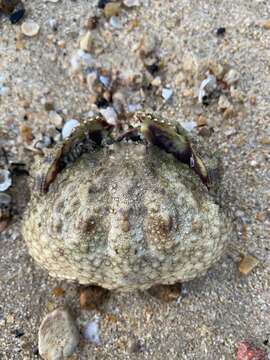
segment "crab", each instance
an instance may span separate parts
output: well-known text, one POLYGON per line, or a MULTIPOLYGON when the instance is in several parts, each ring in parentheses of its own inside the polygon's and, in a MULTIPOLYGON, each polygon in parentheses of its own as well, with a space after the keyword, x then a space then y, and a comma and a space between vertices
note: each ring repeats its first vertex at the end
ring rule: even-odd
POLYGON ((203 275, 216 262, 220 259, 225 250, 232 231, 231 221, 220 203, 221 166, 219 157, 197 138, 189 136, 180 126, 162 119, 151 113, 139 112, 133 115, 129 130, 116 135, 114 128, 107 124, 100 114, 76 127, 70 137, 34 165, 35 181, 30 202, 24 220, 22 232, 31 256, 53 276, 77 282, 82 285, 122 291, 139 290, 148 290, 159 298, 163 294, 168 301, 177 298, 181 283, 203 275), (166 291, 167 287, 171 289, 170 296, 166 291))

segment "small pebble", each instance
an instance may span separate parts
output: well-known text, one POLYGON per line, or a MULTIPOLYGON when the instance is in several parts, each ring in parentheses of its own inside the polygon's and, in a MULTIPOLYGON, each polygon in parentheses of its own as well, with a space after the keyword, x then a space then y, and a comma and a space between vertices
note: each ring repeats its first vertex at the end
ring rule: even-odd
POLYGON ((169 88, 163 88, 162 91, 162 96, 166 103, 170 98, 171 98, 173 94, 173 90, 169 88))
POLYGON ((106 76, 100 75, 99 78, 100 81, 104 87, 108 87, 110 83, 110 79, 106 76))
POLYGON ((93 63, 93 59, 92 56, 81 49, 80 49, 74 53, 70 60, 71 68, 71 73, 75 73, 78 72, 84 68, 90 67, 93 63))
POLYGON ((60 0, 46 0, 47 2, 56 3, 60 0))
POLYGON ((67 120, 62 129, 62 138, 64 139, 68 138, 74 129, 74 128, 80 124, 76 119, 69 119, 71 120, 67 120))
POLYGON ((63 124, 63 120, 61 116, 57 111, 52 110, 50 111, 49 112, 49 118, 51 123, 58 128, 61 128, 63 124))
POLYGON ((269 19, 265 21, 264 20, 263 25, 264 29, 269 30, 270 30, 270 19, 269 19))
POLYGON ((11 185, 12 184, 11 175, 9 171, 5 169, 0 169, 0 190, 1 192, 7 190, 11 185))
POLYGON ((179 283, 177 283, 173 285, 156 285, 151 287, 148 291, 150 295, 160 300, 167 302, 176 301, 179 297, 181 295, 181 291, 182 285, 179 283))
POLYGON ((216 79, 215 76, 211 75, 208 75, 208 77, 202 81, 202 82, 199 89, 198 97, 198 101, 199 103, 203 103, 203 99, 205 95, 209 95, 210 94, 216 89, 217 85, 216 79))
POLYGON ((37 141, 34 146, 34 148, 41 150, 48 147, 52 144, 52 141, 50 137, 46 135, 45 134, 42 138, 42 140, 37 141))
POLYGON ((128 104, 128 111, 129 113, 133 113, 134 112, 142 109, 142 105, 140 104, 128 104))
POLYGON ((104 12, 105 16, 109 18, 113 16, 117 16, 120 13, 121 9, 121 3, 119 2, 110 2, 105 5, 104 12))
POLYGON ((99 309, 101 305, 105 302, 109 295, 109 291, 98 286, 90 286, 86 288, 82 288, 80 292, 80 305, 82 309, 91 310, 99 309))
POLYGON ((123 0, 124 5, 128 7, 131 7, 140 6, 140 0, 123 0))
POLYGON ((25 13, 25 9, 22 3, 19 3, 19 4, 9 17, 10 22, 13 24, 17 24, 23 17, 25 13))
POLYGON ((267 360, 267 355, 265 350, 260 349, 245 341, 244 342, 240 342, 237 346, 237 349, 236 360, 267 360))
POLYGON ((41 26, 32 20, 28 20, 24 22, 23 22, 21 26, 21 30, 23 34, 29 37, 31 37, 35 36, 39 33, 40 27, 41 26))
POLYGON ((112 107, 108 107, 103 109, 101 107, 100 112, 101 113, 107 122, 108 124, 115 125, 117 124, 117 115, 115 111, 112 107))
POLYGON ((181 122, 182 127, 187 131, 190 132, 197 126, 197 123, 193 121, 184 121, 186 122, 181 122))
POLYGON ((62 359, 66 359, 71 356, 74 352, 79 342, 79 333, 75 321, 67 309, 59 308, 48 314, 46 316, 43 320, 40 326, 38 340, 39 352, 43 359, 50 360, 62 359))
POLYGON ((236 70, 232 69, 230 69, 225 75, 223 80, 229 85, 231 85, 235 83, 239 80, 240 76, 240 75, 236 70))
POLYGON ((90 52, 92 47, 92 39, 91 32, 89 31, 87 31, 82 37, 80 41, 80 49, 86 52, 90 52))
POLYGON ((119 17, 115 16, 112 16, 110 19, 110 25, 115 29, 122 29, 123 27, 123 25, 120 20, 119 17))
MULTIPOLYGON (((12 197, 9 194, 5 193, 0 193, 0 221, 6 220, 10 218, 11 216, 12 201, 12 197)), ((1 177, 1 173, 0 175, 1 177)), ((1 181, 1 178, 0 180, 1 181)), ((1 186, 1 183, 0 184, 1 186)))
POLYGON ((89 30, 93 30, 97 28, 99 20, 100 19, 96 16, 90 16, 92 17, 88 17, 85 22, 85 28, 89 30))
POLYGON ((248 275, 259 263, 259 260, 253 256, 248 256, 250 255, 243 257, 239 264, 239 269, 240 273, 244 275, 248 275))
POLYGON ((55 297, 63 297, 65 294, 65 290, 60 287, 57 287, 53 288, 52 292, 55 297))
POLYGON ((141 54, 146 57, 150 55, 155 49, 157 45, 157 41, 155 36, 153 36, 147 35, 146 37, 145 35, 141 42, 140 47, 141 54))
POLYGON ((224 36, 226 32, 226 28, 225 27, 222 27, 218 28, 216 32, 217 36, 224 36))
POLYGON ((83 334, 85 339, 92 343, 97 344, 95 345, 100 345, 101 343, 100 339, 98 322, 95 320, 89 323, 88 323, 84 330, 83 334))
POLYGON ((219 110, 223 111, 224 110, 228 109, 232 107, 232 105, 225 95, 221 95, 218 102, 218 106, 219 110))
POLYGON ((104 9, 106 5, 106 4, 110 2, 112 0, 99 0, 97 6, 99 7, 97 8, 104 9))

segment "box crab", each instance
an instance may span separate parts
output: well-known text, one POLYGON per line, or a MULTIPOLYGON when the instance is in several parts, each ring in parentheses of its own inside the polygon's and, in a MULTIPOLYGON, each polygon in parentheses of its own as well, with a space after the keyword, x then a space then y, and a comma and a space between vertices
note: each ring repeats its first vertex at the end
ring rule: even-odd
POLYGON ((81 284, 99 286, 103 288, 126 291, 134 289, 151 289, 190 280, 201 275, 222 256, 232 229, 230 220, 219 204, 220 164, 218 157, 210 151, 199 139, 188 136, 179 125, 171 125, 151 114, 139 112, 133 115, 133 121, 139 125, 116 136, 112 127, 105 122, 102 116, 97 116, 75 128, 71 136, 50 153, 42 162, 35 165, 36 181, 23 226, 23 234, 31 254, 38 263, 47 269, 52 276, 73 280, 81 284))

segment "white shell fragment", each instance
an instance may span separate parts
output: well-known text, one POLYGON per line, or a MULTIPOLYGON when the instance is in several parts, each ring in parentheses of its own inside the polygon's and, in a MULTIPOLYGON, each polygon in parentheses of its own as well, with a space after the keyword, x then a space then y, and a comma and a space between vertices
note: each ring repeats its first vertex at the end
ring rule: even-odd
POLYGON ((101 344, 99 332, 98 322, 95 320, 89 323, 88 323, 84 330, 84 335, 85 339, 92 343, 99 345, 101 344))
POLYGON ((39 348, 39 352, 43 359, 49 360, 62 359, 66 359, 73 354, 79 342, 79 332, 77 328, 76 324, 72 316, 67 310, 59 308, 50 313, 46 315, 41 324, 39 330, 39 339, 38 344, 39 348))
POLYGON ((173 90, 169 88, 163 88, 162 91, 162 96, 166 103, 169 99, 170 99, 173 93, 173 90))
POLYGON ((93 59, 91 55, 81 49, 79 49, 73 54, 70 60, 71 67, 70 69, 71 73, 75 73, 81 70, 82 69, 93 65, 93 59))
POLYGON ((140 6, 140 0, 123 0, 124 5, 128 7, 131 7, 140 6))
POLYGON ((100 82, 106 87, 108 87, 110 83, 110 81, 108 77, 106 76, 100 75, 99 78, 100 82))
POLYGON ((198 102, 201 103, 202 103, 203 98, 207 93, 211 93, 216 88, 217 84, 215 76, 214 76, 210 74, 207 78, 203 80, 200 86, 198 96, 198 102))
POLYGON ((106 108, 98 110, 100 111, 100 112, 103 116, 107 122, 107 123, 112 125, 116 125, 117 121, 117 115, 115 111, 112 107, 108 107, 106 108))
POLYGON ((69 137, 72 132, 74 128, 80 124, 76 119, 69 119, 71 120, 67 120, 67 121, 64 125, 62 129, 62 138, 65 139, 69 137))
POLYGON ((240 77, 240 75, 236 70, 232 69, 231 68, 225 76, 224 75, 224 80, 228 85, 232 85, 238 81, 240 77))
POLYGON ((181 122, 182 127, 188 132, 191 132, 197 125, 197 123, 193 121, 184 121, 186 122, 181 122))
POLYGON ((9 171, 4 169, 1 169, 0 172, 0 191, 4 191, 8 189, 11 185, 12 184, 11 175, 9 171))
POLYGON ((114 16, 113 15, 110 19, 110 25, 115 29, 122 29, 123 27, 123 25, 119 18, 120 17, 114 16))
POLYGON ((23 34, 29 37, 31 37, 35 36, 39 33, 40 27, 41 26, 32 20, 28 20, 24 22, 23 22, 21 26, 21 30, 23 34))
POLYGON ((91 32, 89 31, 87 31, 82 37, 80 41, 80 49, 86 52, 90 52, 91 51, 92 43, 92 39, 91 32))

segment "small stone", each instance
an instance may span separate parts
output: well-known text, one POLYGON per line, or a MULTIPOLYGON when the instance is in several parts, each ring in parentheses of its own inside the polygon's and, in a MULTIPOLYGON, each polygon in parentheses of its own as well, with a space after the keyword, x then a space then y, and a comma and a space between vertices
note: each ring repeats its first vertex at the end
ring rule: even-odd
POLYGON ((226 32, 226 28, 225 27, 222 27, 218 28, 216 32, 217 36, 221 36, 220 37, 224 36, 226 32))
POLYGON ((230 86, 231 85, 235 83, 239 80, 240 76, 240 75, 236 70, 232 69, 230 69, 225 75, 223 80, 230 86))
POLYGON ((82 37, 80 41, 80 49, 86 52, 90 52, 92 48, 92 39, 91 32, 89 31, 87 31, 82 37))
POLYGON ((24 22, 23 22, 21 26, 21 30, 23 34, 29 37, 31 37, 35 36, 39 33, 40 27, 41 26, 32 20, 28 20, 24 22))
POLYGON ((265 350, 260 349, 245 341, 244 342, 240 342, 237 346, 237 349, 236 360, 267 360, 267 354, 265 350))
POLYGON ((76 73, 83 69, 84 68, 91 67, 93 63, 93 59, 91 55, 80 49, 76 52, 75 52, 71 58, 70 62, 71 66, 71 73, 76 73))
POLYGON ((44 105, 44 109, 48 112, 53 111, 54 109, 54 103, 51 101, 46 101, 44 105))
POLYGON ((60 0, 46 0, 47 2, 56 3, 60 0))
POLYGON ((248 256, 243 257, 239 264, 239 272, 244 275, 248 275, 259 263, 259 260, 253 256, 252 256, 246 255, 248 256))
POLYGON ((256 105, 257 103, 257 97, 255 96, 251 96, 249 100, 251 101, 249 102, 253 105, 256 105))
POLYGON ((9 19, 12 24, 17 24, 23 17, 25 13, 25 9, 23 5, 24 4, 20 2, 16 8, 9 17, 9 19))
POLYGON ((161 78, 162 77, 158 76, 154 78, 151 83, 152 86, 159 87, 161 84, 162 83, 161 78))
POLYGON ((86 82, 89 90, 91 94, 95 95, 97 92, 98 73, 96 70, 95 70, 89 71, 86 77, 86 82))
POLYGON ((124 92, 118 91, 114 93, 112 97, 113 106, 117 113, 120 114, 124 113, 127 105, 125 97, 123 93, 124 92))
POLYGON ((121 3, 119 2, 110 2, 105 5, 104 12, 105 16, 109 18, 109 17, 116 16, 120 13, 121 9, 121 3))
POLYGON ((200 127, 207 125, 207 121, 205 117, 201 115, 197 118, 197 126, 200 127))
POLYGON ((154 36, 146 35, 142 40, 140 45, 140 49, 141 55, 146 56, 146 57, 150 55, 155 50, 157 43, 156 37, 154 36))
POLYGON ((123 0, 124 5, 128 7, 131 7, 140 6, 140 0, 123 0))
POLYGON ((120 20, 119 17, 115 16, 112 16, 110 19, 110 25, 115 29, 122 29, 123 27, 123 25, 120 20))
POLYGON ((128 348, 130 353, 138 353, 143 351, 143 349, 141 341, 138 339, 132 339, 129 341, 128 348))
POLYGON ((216 89, 217 85, 216 79, 215 76, 210 74, 207 78, 202 81, 199 90, 198 97, 198 101, 199 103, 203 103, 203 97, 206 95, 210 95, 216 89))
POLYGON ((197 125, 196 122, 192 121, 183 121, 185 122, 181 122, 182 127, 188 132, 191 132, 196 126, 197 125))
POLYGON ((177 283, 173 285, 158 285, 151 287, 148 291, 151 296, 155 297, 160 300, 167 302, 176 301, 179 297, 181 293, 181 287, 182 287, 180 283, 177 283))
MULTIPOLYGON (((0 193, 0 221, 7 220, 11 217, 12 199, 12 198, 9 194, 5 193, 0 193)), ((5 188, 5 190, 1 190, 1 184, 2 186, 3 182, 1 180, 1 171, 0 174, 0 191, 4 191, 8 189, 6 187, 2 187, 3 188, 5 188)))
POLYGON ((225 95, 221 95, 218 102, 218 106, 219 110, 223 111, 224 110, 232 108, 232 105, 225 95))
POLYGON ((0 233, 4 231, 6 229, 9 224, 9 220, 0 220, 0 233))
POLYGON ((20 127, 20 133, 21 137, 23 140, 24 141, 29 145, 31 144, 34 138, 32 131, 32 127, 31 129, 30 127, 23 124, 20 127))
POLYGON ((97 6, 98 8, 103 9, 105 8, 106 4, 110 2, 112 0, 99 0, 97 6))
POLYGON ((67 309, 59 308, 48 314, 43 320, 39 329, 39 335, 38 342, 39 352, 43 359, 50 360, 62 359, 66 359, 73 354, 79 342, 79 333, 75 321, 67 309))
POLYGON ((68 138, 74 129, 74 128, 80 124, 76 119, 69 119, 71 120, 67 120, 62 129, 62 138, 64 139, 68 138))
POLYGON ((171 98, 173 94, 173 90, 169 88, 163 88, 162 91, 162 96, 165 102, 166 102, 171 98))
POLYGON ((52 292, 55 297, 63 297, 65 294, 65 290, 60 287, 57 287, 53 288, 52 292))
POLYGON ((92 30, 96 29, 98 25, 99 19, 97 16, 90 16, 92 17, 88 17, 85 22, 85 25, 84 25, 86 29, 91 30, 92 30))
POLYGON ((83 334, 86 340, 87 340, 92 343, 99 345, 100 345, 101 341, 100 340, 99 330, 98 323, 97 321, 93 321, 89 323, 88 323, 84 330, 83 334))
POLYGON ((106 107, 108 108, 100 109, 100 112, 103 116, 107 122, 108 124, 115 125, 117 124, 117 115, 115 111, 112 107, 106 107))
POLYGON ((263 28, 267 30, 270 30, 270 19, 269 19, 263 22, 263 28))
POLYGON ((82 288, 80 291, 80 305, 82 309, 91 310, 99 309, 100 307, 108 297, 109 293, 109 291, 98 286, 90 286, 86 288, 82 288))
POLYGON ((50 110, 49 112, 49 116, 50 122, 58 128, 61 128, 63 124, 63 120, 60 114, 59 114, 55 111, 54 110, 50 110))
POLYGON ((46 135, 43 135, 42 140, 37 141, 34 146, 35 149, 37 149, 41 150, 48 147, 52 144, 52 141, 50 137, 46 135))

